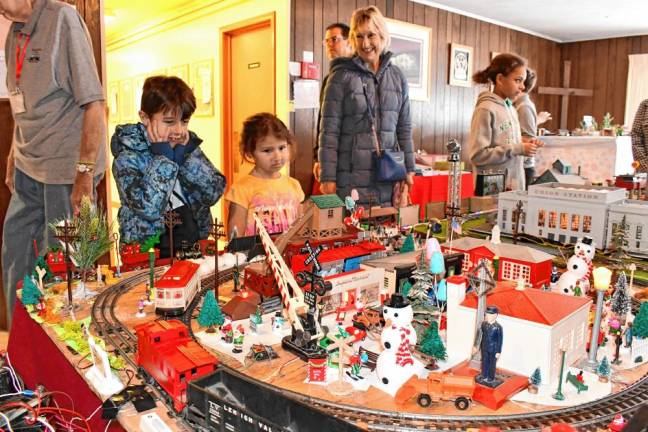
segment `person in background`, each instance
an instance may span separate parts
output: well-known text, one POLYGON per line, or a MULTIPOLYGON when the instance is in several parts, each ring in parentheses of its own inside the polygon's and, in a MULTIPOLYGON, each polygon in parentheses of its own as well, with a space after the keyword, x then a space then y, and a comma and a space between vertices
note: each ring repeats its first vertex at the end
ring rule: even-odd
POLYGON ((321 166, 321 191, 326 194, 337 193, 343 200, 355 188, 359 195, 358 204, 366 206, 371 202, 383 206, 391 206, 395 187, 402 182, 377 182, 372 159, 375 147, 374 135, 378 137, 381 150, 392 150, 398 147, 404 154, 407 185, 412 186, 414 178, 414 159, 409 94, 409 90, 405 74, 390 61, 393 55, 388 49, 390 37, 384 18, 376 6, 368 6, 354 10, 351 21, 350 39, 354 52, 353 58, 336 58, 331 63, 331 72, 325 88, 321 112, 322 126, 319 135, 319 159, 321 166), (375 135, 372 130, 372 117, 375 119, 375 135))
MULTIPOLYGON (((551 119, 551 114, 547 112, 537 113, 535 104, 531 100, 529 96, 536 84, 537 78, 535 71, 527 67, 527 74, 524 83, 524 91, 517 96, 514 101, 514 105, 517 111, 522 138, 537 138, 537 129, 539 125, 551 119)), ((523 165, 525 173, 525 181, 526 189, 532 183, 535 177, 535 156, 524 157, 523 165)))
POLYGON ((640 105, 635 116, 631 132, 633 159, 639 163, 638 172, 648 172, 648 99, 645 99, 640 105))
POLYGON ((513 106, 513 101, 524 89, 524 82, 526 78, 526 60, 514 54, 504 53, 495 57, 487 68, 474 74, 473 81, 479 84, 493 83, 493 91, 484 91, 479 96, 473 113, 468 141, 469 155, 475 175, 483 172, 506 171, 507 188, 514 190, 524 190, 525 186, 522 156, 533 156, 543 143, 534 138, 522 140, 517 112, 513 106))
MULTIPOLYGON (((326 29, 325 38, 323 43, 326 48, 326 55, 329 61, 339 57, 350 57, 352 54, 352 49, 348 39, 350 29, 348 25, 339 22, 329 25, 326 29)), ((316 138, 314 150, 314 162, 313 171, 314 179, 312 191, 311 195, 317 195, 321 194, 320 189, 320 166, 318 160, 318 152, 319 148, 318 141, 316 138)), ((323 78, 320 96, 320 110, 318 114, 317 127, 317 132, 316 137, 318 137, 321 127, 321 109, 324 93, 323 89, 325 88, 329 76, 328 74, 323 78)))
POLYGON ((105 170, 105 107, 103 90, 98 75, 88 31, 81 17, 73 7, 62 2, 50 0, 0 0, 0 14, 12 22, 6 42, 7 84, 14 121, 14 136, 8 158, 5 182, 12 194, 3 227, 2 268, 9 327, 11 323, 17 282, 32 271, 35 261, 33 241, 42 253, 57 243, 48 227, 49 222, 62 219, 77 211, 84 196, 94 198, 95 189, 105 170))
POLYGON ((180 250, 183 241, 190 245, 201 239, 207 239, 211 220, 210 208, 222 197, 226 184, 225 177, 215 168, 200 148, 202 141, 195 133, 188 130, 188 123, 196 107, 196 99, 188 85, 178 77, 152 76, 144 82, 139 115, 142 122, 117 126, 111 140, 111 149, 113 156, 113 172, 121 203, 118 215, 122 243, 141 242, 158 233, 162 233, 158 246, 161 258, 170 257, 169 239, 170 233, 164 221, 166 211, 172 210, 179 216, 181 223, 173 227, 173 251, 180 250))
POLYGON ((268 233, 278 233, 287 230, 299 216, 299 207, 305 196, 300 184, 297 180, 279 172, 290 159, 295 147, 294 138, 281 120, 269 113, 261 113, 252 116, 245 120, 241 136, 240 147, 241 157, 255 165, 251 172, 232 185, 225 197, 229 204, 228 228, 231 240, 234 234, 249 236, 256 234, 256 225, 253 217, 253 213, 259 217, 268 233))

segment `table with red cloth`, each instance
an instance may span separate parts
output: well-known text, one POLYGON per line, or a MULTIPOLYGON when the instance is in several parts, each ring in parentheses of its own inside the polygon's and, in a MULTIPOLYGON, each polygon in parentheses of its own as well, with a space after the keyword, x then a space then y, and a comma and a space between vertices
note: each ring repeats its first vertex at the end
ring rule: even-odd
MULTIPOLYGON (((441 172, 440 174, 428 176, 414 176, 414 184, 410 192, 410 196, 413 204, 419 204, 420 219, 424 220, 426 215, 425 210, 426 204, 432 202, 446 202, 448 194, 448 182, 449 174, 441 172)), ((461 199, 468 198, 474 196, 474 190, 473 177, 471 172, 461 172, 461 199)))
MULTIPOLYGON (((32 319, 20 301, 17 301, 14 308, 12 328, 9 335, 8 348, 11 364, 24 381, 26 388, 33 389, 39 384, 43 385, 47 391, 60 391, 69 395, 74 402, 74 410, 86 417, 90 416, 102 402, 98 396, 93 392, 74 366, 48 334, 43 327, 32 319)), ((101 408, 89 421, 92 431, 104 431, 108 421, 101 419, 101 408)), ((65 397, 55 395, 58 404, 63 408, 73 409, 65 397)), ((125 431, 116 420, 112 420, 108 431, 125 431)))

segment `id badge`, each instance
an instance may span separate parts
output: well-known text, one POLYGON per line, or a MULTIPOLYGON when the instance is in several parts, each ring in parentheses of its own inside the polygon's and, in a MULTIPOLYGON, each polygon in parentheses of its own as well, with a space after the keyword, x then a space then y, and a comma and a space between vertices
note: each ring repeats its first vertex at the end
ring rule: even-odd
POLYGON ((10 104, 14 115, 22 113, 26 111, 24 99, 24 94, 18 89, 10 93, 10 104))

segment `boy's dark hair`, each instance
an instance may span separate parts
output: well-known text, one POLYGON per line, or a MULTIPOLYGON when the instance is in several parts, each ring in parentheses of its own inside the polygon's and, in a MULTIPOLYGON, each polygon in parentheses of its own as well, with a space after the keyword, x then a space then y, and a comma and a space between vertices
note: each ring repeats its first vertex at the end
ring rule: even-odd
POLYGON ((346 24, 344 23, 338 22, 336 23, 330 24, 330 25, 326 27, 325 31, 331 30, 335 28, 339 28, 341 31, 342 35, 345 39, 349 37, 350 27, 346 24))
POLYGON ((497 75, 501 73, 505 77, 518 67, 522 66, 526 66, 526 60, 518 55, 510 53, 503 53, 493 58, 489 66, 484 70, 476 72, 473 76, 473 80, 475 83, 484 84, 488 83, 489 81, 495 84, 497 75))
POLYGON ((240 152, 242 157, 249 162, 254 163, 254 161, 251 157, 256 148, 258 141, 270 135, 280 140, 286 141, 289 148, 291 160, 295 157, 295 141, 293 136, 283 122, 273 114, 269 113, 259 113, 249 117, 244 121, 240 141, 240 152))
POLYGON ((160 76, 148 77, 144 82, 141 100, 141 110, 150 117, 159 112, 171 112, 175 113, 180 112, 182 120, 187 121, 190 119, 196 108, 196 100, 192 90, 182 79, 174 76, 160 76))
POLYGON ((524 86, 525 88, 524 92, 528 94, 532 91, 536 84, 537 80, 537 76, 534 70, 529 68, 527 68, 527 73, 526 78, 524 82, 524 86))

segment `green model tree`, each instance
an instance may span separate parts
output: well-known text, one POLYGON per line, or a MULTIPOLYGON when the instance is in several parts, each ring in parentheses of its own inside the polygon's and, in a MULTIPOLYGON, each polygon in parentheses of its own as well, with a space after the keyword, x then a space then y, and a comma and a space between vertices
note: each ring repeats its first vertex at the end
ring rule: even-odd
POLYGON ((399 290, 403 297, 408 297, 408 295, 411 289, 412 285, 407 279, 402 279, 401 281, 399 290))
POLYGON ((604 356, 597 368, 597 375, 605 377, 609 377, 609 376, 611 372, 609 362, 607 358, 607 356, 604 356))
POLYGON ((633 324, 633 336, 640 338, 644 338, 648 337, 648 302, 643 302, 633 324))
POLYGON ((22 296, 21 300, 24 305, 34 305, 38 304, 42 294, 38 288, 36 284, 31 277, 26 275, 23 280, 23 285, 22 296))
POLYGON ((412 272, 412 278, 415 282, 411 287, 408 293, 407 298, 411 300, 414 306, 416 303, 423 304, 428 304, 428 292, 432 287, 434 283, 434 279, 432 274, 427 269, 425 255, 422 251, 417 269, 412 272))
POLYGON ((626 220, 626 216, 624 215, 620 223, 613 225, 613 231, 611 237, 611 244, 613 252, 611 255, 612 258, 619 259, 623 259, 628 257, 625 251, 628 245, 628 234, 629 226, 626 220))
POLYGON ((433 358, 432 364, 432 368, 436 368, 435 366, 436 360, 445 360, 447 357, 446 349, 438 333, 438 324, 436 321, 432 321, 423 336, 423 339, 419 347, 419 351, 433 358))
POLYGON ((615 286, 615 290, 612 296, 610 306, 612 311, 619 317, 625 317, 630 308, 630 297, 627 291, 627 280, 625 272, 621 272, 618 277, 615 286))
POLYGON ((536 386, 536 387, 540 385, 542 383, 540 367, 536 368, 532 374, 529 379, 530 384, 536 386))
POLYGON ((402 253, 415 251, 415 243, 412 234, 409 234, 406 238, 403 244, 400 249, 401 254, 402 253))
POLYGON ((206 331, 208 333, 215 333, 215 326, 221 326, 224 322, 224 316, 215 298, 213 290, 208 290, 205 296, 203 304, 198 317, 198 323, 203 327, 208 327, 206 331))

